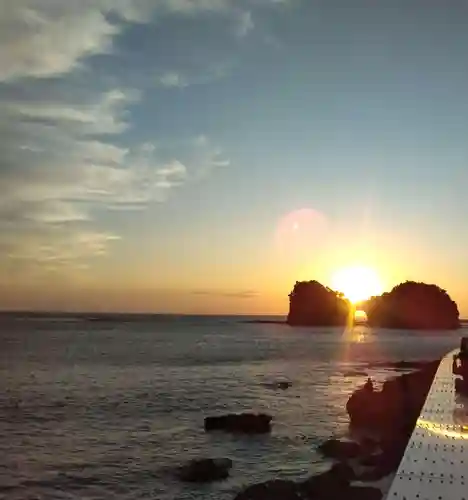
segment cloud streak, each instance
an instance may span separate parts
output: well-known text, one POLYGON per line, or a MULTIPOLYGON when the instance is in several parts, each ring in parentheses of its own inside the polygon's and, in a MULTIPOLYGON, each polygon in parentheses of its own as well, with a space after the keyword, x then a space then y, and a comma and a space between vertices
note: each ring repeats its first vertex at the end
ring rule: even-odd
POLYGON ((260 294, 254 290, 226 290, 204 289, 197 289, 191 291, 192 295, 230 298, 233 299, 251 299, 255 298, 260 294))

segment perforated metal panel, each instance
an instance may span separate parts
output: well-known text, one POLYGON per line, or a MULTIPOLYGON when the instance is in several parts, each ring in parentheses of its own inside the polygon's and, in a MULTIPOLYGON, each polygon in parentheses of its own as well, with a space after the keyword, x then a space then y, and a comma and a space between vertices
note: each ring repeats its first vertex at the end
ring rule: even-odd
POLYGON ((468 500, 468 398, 461 397, 455 393, 454 378, 452 371, 453 355, 457 353, 456 349, 444 357, 440 364, 420 416, 408 444, 394 480, 387 496, 387 500, 468 500))

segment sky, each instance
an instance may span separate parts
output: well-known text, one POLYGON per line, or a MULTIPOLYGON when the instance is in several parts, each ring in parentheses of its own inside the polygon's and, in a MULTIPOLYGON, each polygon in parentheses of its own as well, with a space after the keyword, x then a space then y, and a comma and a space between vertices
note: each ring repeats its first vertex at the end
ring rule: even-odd
POLYGON ((462 315, 468 316, 468 29, 468 2, 458 0, 115 0, 0 0, 0 309, 251 314, 285 314, 288 306, 288 294, 297 280, 316 279, 328 285, 336 269, 362 264, 376 269, 386 290, 407 278, 441 285, 457 302, 462 315))

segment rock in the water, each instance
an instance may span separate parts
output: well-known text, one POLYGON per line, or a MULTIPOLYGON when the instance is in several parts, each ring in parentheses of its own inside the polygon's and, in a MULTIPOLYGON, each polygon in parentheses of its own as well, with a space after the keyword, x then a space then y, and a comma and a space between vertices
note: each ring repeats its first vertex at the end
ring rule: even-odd
POLYGON ((383 494, 381 490, 377 488, 373 487, 365 487, 351 486, 345 494, 345 495, 341 496, 341 499, 352 500, 382 500, 383 494))
POLYGON ((352 426, 376 430, 382 435, 400 435, 414 426, 426 397, 439 363, 439 361, 425 365, 422 369, 409 374, 405 374, 385 382, 381 391, 369 390, 362 388, 354 392, 349 399, 346 406, 352 426))
POLYGON ((204 423, 204 427, 206 431, 211 431, 218 430, 235 433, 259 434, 271 432, 271 423, 272 417, 265 414, 257 414, 245 413, 243 414, 231 414, 220 416, 206 417, 204 423))
POLYGON ((263 384, 266 387, 272 389, 278 389, 285 390, 291 387, 292 386, 292 382, 288 381, 273 381, 275 382, 270 382, 263 384))
POLYGON ((253 485, 247 488, 236 496, 234 500, 301 500, 302 498, 300 488, 298 484, 292 481, 282 480, 272 480, 266 482, 253 485))
POLYGON ((360 444, 354 442, 348 441, 343 441, 336 439, 329 439, 320 445, 318 449, 324 456, 335 459, 340 460, 346 460, 358 457, 362 452, 362 448, 360 444))
POLYGON ((219 480, 227 478, 229 475, 229 471, 232 466, 232 461, 226 458, 216 459, 208 458, 210 459, 196 459, 181 467, 179 471, 179 476, 181 480, 189 482, 207 482, 219 480))
POLYGON ((355 478, 354 470, 346 464, 336 464, 329 470, 323 473, 311 477, 304 481, 300 485, 301 491, 303 498, 326 500, 333 500, 347 497, 343 496, 343 492, 347 492, 350 486, 350 481, 355 478))

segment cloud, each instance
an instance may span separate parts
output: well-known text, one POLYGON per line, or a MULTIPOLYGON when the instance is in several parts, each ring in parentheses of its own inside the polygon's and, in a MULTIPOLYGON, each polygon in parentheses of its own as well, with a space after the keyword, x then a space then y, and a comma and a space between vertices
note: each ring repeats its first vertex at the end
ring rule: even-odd
POLYGON ((198 295, 229 298, 236 299, 252 299, 258 296, 260 294, 254 290, 227 290, 205 289, 196 289, 191 292, 192 295, 198 295))
POLYGON ((198 179, 201 171, 209 171, 226 163, 221 151, 207 139, 186 141, 185 148, 164 148, 152 143, 123 145, 121 134, 129 128, 128 109, 139 97, 134 91, 112 89, 101 94, 90 94, 84 100, 72 99, 44 100, 38 91, 34 99, 20 100, 0 99, 0 260, 7 258, 23 265, 27 261, 45 267, 44 262, 63 268, 75 261, 83 261, 94 256, 105 256, 105 249, 119 237, 115 233, 94 229, 101 213, 107 210, 144 210, 151 204, 165 201, 173 190, 185 183, 198 179), (177 157, 184 151, 183 159, 177 157))
POLYGON ((138 3, 125 1, 113 2, 106 0, 55 1, 45 0, 1 0, 0 7, 2 14, 0 24, 0 80, 4 81, 23 76, 43 77, 67 73, 73 69, 83 57, 109 51, 113 37, 120 32, 119 26, 110 22, 106 14, 113 12, 122 19, 133 20, 138 19, 138 3))
POLYGON ((156 85, 168 88, 177 88, 182 89, 194 85, 201 85, 209 83, 228 77, 231 73, 234 66, 233 62, 225 62, 223 63, 212 64, 207 67, 200 68, 199 70, 180 70, 156 71, 154 79, 156 85))
POLYGON ((184 76, 174 71, 170 71, 163 74, 157 79, 163 87, 173 87, 182 88, 188 86, 188 82, 184 76))
MULTIPOLYGON (((213 13, 234 17, 236 24, 236 33, 240 36, 244 36, 254 27, 250 11, 239 10, 237 0, 78 0, 0 0, 0 62, 0 81, 9 81, 23 77, 32 77, 41 78, 66 74, 79 66, 86 57, 111 52, 114 39, 122 33, 128 23, 151 23, 155 16, 176 15, 192 16, 201 13, 213 13)), ((280 0, 251 1, 251 5, 272 5, 285 2, 280 0)))
POLYGON ((255 26, 253 20, 252 15, 250 11, 242 11, 239 15, 239 19, 238 23, 236 27, 236 35, 241 38, 245 37, 249 32, 253 30, 255 26))

